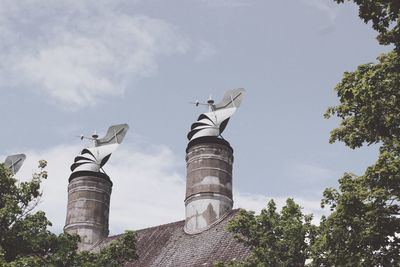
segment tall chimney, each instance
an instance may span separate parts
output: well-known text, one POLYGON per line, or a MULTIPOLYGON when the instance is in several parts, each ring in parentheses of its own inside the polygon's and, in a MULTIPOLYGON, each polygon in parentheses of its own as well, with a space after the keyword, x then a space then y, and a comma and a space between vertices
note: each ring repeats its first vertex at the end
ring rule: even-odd
POLYGON ((197 121, 192 124, 191 129, 187 136, 189 141, 186 151, 187 175, 185 206, 186 217, 184 231, 189 234, 196 234, 208 229, 220 221, 228 215, 232 209, 233 205, 232 192, 232 184, 233 150, 229 143, 222 138, 221 134, 224 130, 230 118, 235 112, 240 105, 245 92, 244 89, 234 89, 226 92, 221 102, 214 104, 214 100, 210 99, 205 103, 195 102, 196 106, 201 105, 208 105, 208 112, 204 113, 199 116, 197 121))
POLYGON ((96 133, 89 137, 81 136, 81 139, 88 139, 92 141, 92 145, 83 149, 79 155, 75 157, 74 162, 71 166, 71 174, 69 179, 68 192, 68 198, 66 222, 64 229, 66 233, 79 235, 81 240, 78 246, 79 251, 88 250, 95 244, 108 236, 109 232, 109 210, 111 193, 113 184, 109 176, 104 172, 103 167, 107 162, 111 155, 118 147, 122 141, 129 127, 126 123, 109 127, 106 136, 99 139, 96 133))
POLYGON ((232 176, 233 150, 227 141, 218 138, 206 137, 196 139, 197 143, 189 145, 186 151, 187 174, 186 195, 185 201, 186 213, 185 232, 194 234, 206 230, 223 218, 232 210, 233 203, 232 194, 232 176))
POLYGON ((70 177, 68 188, 68 198, 66 222, 64 229, 66 233, 79 235, 81 237, 81 241, 79 244, 79 250, 88 250, 96 243, 107 237, 109 233, 109 211, 110 199, 112 187, 112 183, 109 177, 105 174, 99 172, 95 173, 76 172, 75 175, 70 177))

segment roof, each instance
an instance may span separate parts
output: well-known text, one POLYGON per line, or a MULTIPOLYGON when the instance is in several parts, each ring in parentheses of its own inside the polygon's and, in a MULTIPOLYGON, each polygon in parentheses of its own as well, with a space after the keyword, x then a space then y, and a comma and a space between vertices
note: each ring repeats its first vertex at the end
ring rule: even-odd
MULTIPOLYGON (((226 224, 234 217, 238 210, 233 210, 226 218, 214 226, 207 230, 198 234, 186 234, 183 229, 185 221, 184 220, 154 227, 144 229, 136 231, 137 235, 137 247, 139 259, 126 265, 138 267, 146 266, 164 266, 162 267, 172 266, 176 267, 183 266, 187 267, 192 266, 211 266, 217 261, 243 260, 250 255, 250 250, 235 239, 232 234, 225 230, 226 224)), ((106 246, 113 240, 119 236, 113 236, 104 240, 93 249, 98 250, 106 246)))

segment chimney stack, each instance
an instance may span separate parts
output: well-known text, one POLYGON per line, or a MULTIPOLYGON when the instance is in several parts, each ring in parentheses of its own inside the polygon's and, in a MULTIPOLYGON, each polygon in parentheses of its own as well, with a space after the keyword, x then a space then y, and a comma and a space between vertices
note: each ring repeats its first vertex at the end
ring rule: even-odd
POLYGON ((74 162, 71 166, 71 174, 69 179, 68 192, 68 198, 66 222, 64 229, 66 233, 79 235, 81 240, 77 247, 81 251, 88 250, 104 238, 108 237, 109 231, 109 210, 111 193, 113 184, 109 176, 104 172, 103 167, 107 162, 112 154, 119 146, 129 128, 128 124, 121 124, 109 127, 106 136, 99 139, 96 133, 89 137, 81 136, 81 139, 89 139, 93 143, 88 148, 84 148, 79 155, 75 157, 74 162))
POLYGON ((206 103, 194 102, 195 106, 204 105, 208 105, 208 112, 204 113, 199 116, 197 121, 192 124, 191 129, 187 136, 189 141, 186 151, 187 177, 185 205, 186 213, 185 225, 184 229, 186 233, 191 234, 199 233, 208 229, 220 221, 228 215, 233 208, 232 189, 233 149, 227 141, 222 138, 221 134, 224 130, 230 118, 235 112, 240 105, 244 95, 245 89, 234 89, 226 92, 221 102, 214 104, 214 100, 210 98, 206 103))
POLYGON ((107 237, 109 233, 109 210, 112 187, 112 183, 108 175, 99 172, 97 173, 91 173, 82 171, 73 173, 69 179, 68 192, 68 198, 66 222, 64 229, 66 233, 80 235, 81 241, 78 246, 78 250, 88 250, 96 243, 107 237))
POLYGON ((189 145, 186 151, 187 174, 186 195, 185 201, 186 213, 185 232, 193 234, 198 233, 209 228, 222 219, 232 210, 233 203, 232 194, 232 176, 233 150, 227 141, 218 138, 208 137, 196 139, 197 143, 189 145))

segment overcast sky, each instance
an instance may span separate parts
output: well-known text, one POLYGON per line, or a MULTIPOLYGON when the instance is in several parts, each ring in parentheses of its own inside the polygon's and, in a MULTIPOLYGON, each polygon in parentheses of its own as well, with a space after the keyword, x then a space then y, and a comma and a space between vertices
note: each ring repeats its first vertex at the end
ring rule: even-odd
POLYGON ((234 205, 259 211, 271 197, 282 203, 288 197, 293 197, 308 213, 322 214, 319 204, 324 188, 337 185, 337 180, 345 170, 359 174, 377 157, 376 148, 365 148, 354 151, 339 143, 328 144, 329 131, 337 125, 337 120, 324 120, 323 114, 327 107, 338 103, 334 90, 344 71, 353 71, 357 65, 372 61, 387 48, 378 46, 373 31, 358 18, 356 7, 350 4, 337 6, 332 0, 182 0, 49 1, 28 1, 0 0, 0 109, 2 116, 0 161, 10 154, 25 153, 28 158, 17 177, 27 180, 35 170, 39 158, 48 160, 49 179, 43 185, 44 194, 40 208, 46 211, 55 231, 61 232, 65 221, 69 167, 74 158, 85 145, 76 135, 91 135, 95 129, 102 136, 112 124, 129 123, 130 129, 122 145, 112 156, 105 169, 114 182, 111 200, 110 225, 111 235, 127 229, 137 229, 184 219, 185 167, 186 136, 191 124, 204 109, 188 104, 194 100, 206 100, 210 94, 218 101, 227 89, 242 87, 248 91, 241 106, 229 123, 224 135, 234 149, 234 205))

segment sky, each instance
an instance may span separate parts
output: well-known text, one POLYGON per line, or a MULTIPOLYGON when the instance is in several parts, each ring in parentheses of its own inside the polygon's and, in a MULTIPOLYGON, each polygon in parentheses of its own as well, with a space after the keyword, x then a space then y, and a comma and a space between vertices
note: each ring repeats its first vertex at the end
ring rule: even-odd
POLYGON ((184 219, 184 205, 186 170, 185 151, 189 127, 205 109, 188 103, 195 100, 205 101, 211 95, 217 102, 228 89, 245 88, 247 92, 242 104, 230 121, 224 133, 234 150, 234 168, 233 172, 234 206, 259 211, 272 198, 282 207, 286 198, 291 197, 304 208, 304 213, 314 213, 317 219, 328 212, 319 207, 324 188, 338 186, 337 180, 345 172, 362 173, 377 158, 377 147, 369 147, 352 150, 339 143, 329 144, 329 132, 340 123, 337 119, 324 120, 323 114, 328 107, 339 103, 334 88, 345 71, 352 71, 360 64, 372 62, 389 48, 377 45, 375 32, 358 18, 358 9, 352 4, 338 5, 331 0, 130 0, 101 1, 0 0, 0 109, 3 120, 0 133, 0 162, 9 154, 26 153, 27 159, 17 176, 21 180, 29 179, 36 170, 38 160, 47 159, 49 177, 43 184, 43 196, 38 209, 45 210, 55 232, 61 232, 65 222, 69 168, 74 158, 88 143, 77 138, 82 134, 89 136, 96 130, 101 137, 112 124, 129 123, 130 129, 122 144, 104 168, 114 183, 111 199, 110 234, 117 234, 127 229, 139 229, 184 219))

